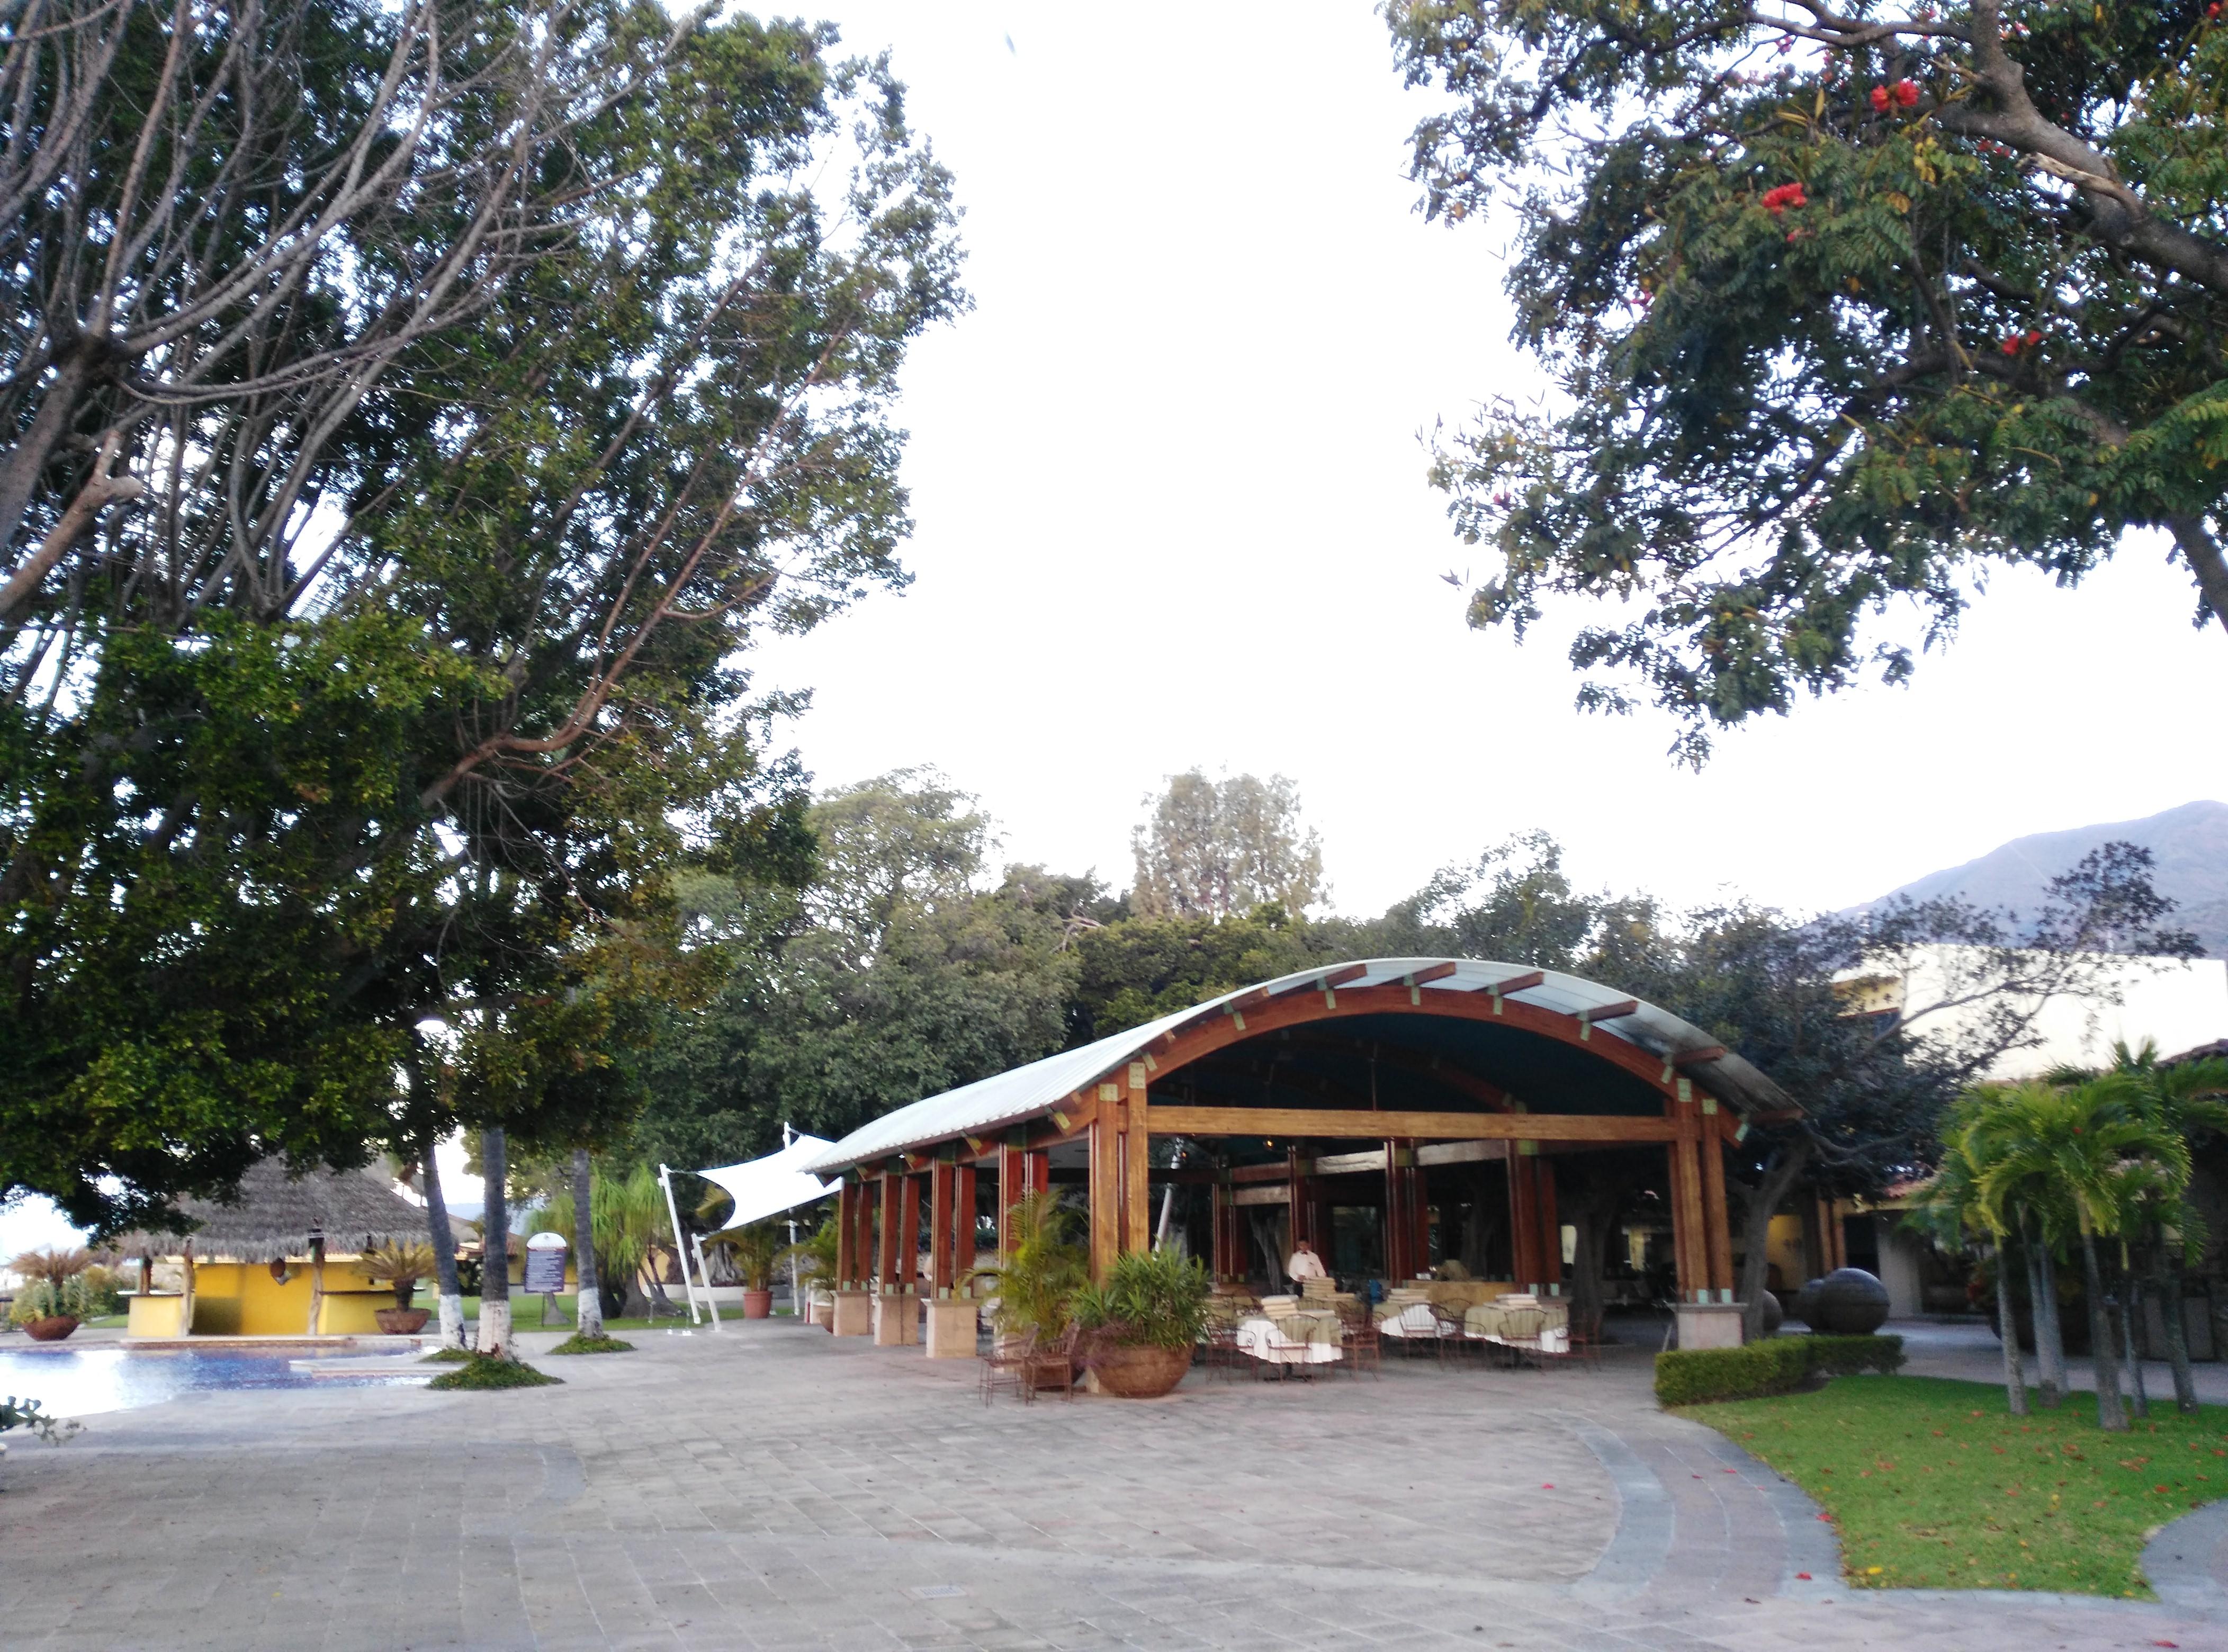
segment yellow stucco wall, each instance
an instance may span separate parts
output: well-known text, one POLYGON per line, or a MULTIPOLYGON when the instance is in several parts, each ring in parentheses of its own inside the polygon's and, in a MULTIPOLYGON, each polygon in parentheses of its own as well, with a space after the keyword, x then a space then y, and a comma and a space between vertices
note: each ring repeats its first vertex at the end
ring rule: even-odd
POLYGON ((1769 1225, 1766 1252, 1768 1263, 1777 1271, 1782 1290, 1790 1295, 1815 1274, 1807 1271, 1802 1218, 1793 1214, 1775 1215, 1769 1225))
MULTIPOLYGON (((195 1265, 193 1334, 199 1335, 300 1335, 312 1333, 308 1321, 312 1297, 311 1267, 307 1260, 289 1261, 284 1282, 273 1277, 267 1265, 207 1262, 195 1265)), ((315 1335, 376 1333, 375 1312, 394 1305, 393 1288, 368 1280, 352 1264, 353 1258, 328 1258, 324 1271, 325 1292, 315 1335)), ((177 1335, 179 1296, 159 1295, 131 1298, 127 1333, 135 1336, 177 1335)))

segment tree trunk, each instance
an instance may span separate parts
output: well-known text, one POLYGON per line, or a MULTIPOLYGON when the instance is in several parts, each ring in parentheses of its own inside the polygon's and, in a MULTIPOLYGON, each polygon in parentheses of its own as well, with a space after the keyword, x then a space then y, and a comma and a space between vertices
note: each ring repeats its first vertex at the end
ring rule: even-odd
POLYGON ((1743 1306, 1744 1341, 1755 1341, 1762 1336, 1763 1312, 1761 1303, 1768 1274, 1769 1223, 1809 1165, 1813 1151, 1808 1137, 1798 1137, 1783 1149, 1778 1157, 1753 1188, 1728 1177, 1728 1187, 1737 1189, 1744 1202, 1744 1239, 1745 1245, 1737 1295, 1743 1306))
POLYGON ((2061 1400, 2071 1393, 2070 1373, 2065 1353, 2062 1319, 2057 1286, 2054 1254, 2046 1235, 2035 1247, 2039 1258, 2042 1285, 2041 1304, 2047 1315, 2046 1333, 2038 1322, 2038 1356, 2048 1358, 2061 1400), (2044 1354, 2042 1339, 2047 1335, 2047 1354, 2044 1354))
POLYGON ((182 1245, 182 1265, 179 1335, 182 1337, 192 1334, 196 1286, 195 1267, 191 1241, 189 1238, 182 1245))
POLYGON ((2117 1361, 2113 1350, 2111 1335, 2093 1234, 2084 1226, 2081 1233, 2084 1282, 2087 1291, 2099 1427, 2109 1431, 2128 1431, 2130 1425, 2122 1405, 2117 1361))
POLYGON ((2147 1419, 2149 1414, 2145 1376, 2135 1338, 2136 1318, 2140 1311, 2140 1295, 2132 1263, 2123 1250, 2120 1314, 2124 1355, 2130 1376, 2135 1416, 2147 1419))
POLYGON ((2001 1239, 1997 1242, 1999 1315, 2003 1353, 2004 1374, 2009 1414, 2024 1418, 2029 1412, 2012 1290, 2013 1258, 2009 1246, 2001 1239))
MULTIPOLYGON (((2039 1404, 2046 1409, 2057 1409, 2063 1401, 2062 1379, 2052 1365, 2050 1354, 2046 1311, 2044 1302, 2045 1279, 2041 1254, 2042 1246, 2023 1234, 2023 1243, 2031 1303, 2031 1318, 2034 1332, 2039 1404)), ((2000 1296, 2007 1294, 2000 1287, 2000 1296)))
POLYGON ((511 1331, 508 1252, 509 1228, 506 1192, 505 1137, 502 1128, 483 1129, 481 1154, 484 1183, 481 1299, 477 1351, 483 1354, 508 1358, 510 1352, 511 1331))
POLYGON ((430 1132, 423 1148, 422 1166, 429 1234, 436 1267, 440 1343, 445 1348, 465 1347, 461 1290, 452 1229, 445 1203, 436 1159, 437 1144, 430 1132))
POLYGON ((2199 1411, 2184 1319, 2181 1252, 2171 1243, 2163 1245, 2158 1286, 2161 1293, 2161 1314, 2178 1412, 2193 1416, 2199 1411))
POLYGON ((604 1335, 602 1304, 599 1292, 592 1227, 592 1170, 589 1154, 585 1148, 578 1148, 573 1155, 573 1191, 576 1213, 575 1226, 577 1302, 577 1334, 586 1338, 604 1335))
POLYGON ((321 1334, 320 1324, 324 1298, 324 1242, 321 1238, 313 1240, 311 1246, 311 1286, 307 1334, 313 1336, 321 1334))

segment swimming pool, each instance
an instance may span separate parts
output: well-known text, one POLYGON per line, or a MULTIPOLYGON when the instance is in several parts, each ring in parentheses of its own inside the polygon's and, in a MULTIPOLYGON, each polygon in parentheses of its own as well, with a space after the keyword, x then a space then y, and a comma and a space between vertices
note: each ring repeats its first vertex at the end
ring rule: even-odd
POLYGON ((110 1345, 74 1348, 20 1348, 0 1351, 0 1394, 37 1399, 51 1416, 78 1417, 156 1404, 194 1390, 297 1389, 310 1387, 422 1386, 435 1370, 421 1367, 397 1373, 352 1369, 320 1375, 296 1366, 314 1361, 315 1355, 271 1348, 226 1349, 135 1348, 110 1345))

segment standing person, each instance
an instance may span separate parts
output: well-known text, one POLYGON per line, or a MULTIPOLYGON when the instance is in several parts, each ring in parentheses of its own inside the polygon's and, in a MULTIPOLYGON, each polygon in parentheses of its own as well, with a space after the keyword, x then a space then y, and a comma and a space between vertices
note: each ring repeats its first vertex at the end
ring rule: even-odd
POLYGON ((1296 1249, 1287 1261, 1285 1272, 1295 1285, 1303 1285, 1307 1279, 1326 1277, 1327 1271, 1320 1258, 1313 1252, 1311 1241, 1303 1238, 1296 1242, 1296 1249))

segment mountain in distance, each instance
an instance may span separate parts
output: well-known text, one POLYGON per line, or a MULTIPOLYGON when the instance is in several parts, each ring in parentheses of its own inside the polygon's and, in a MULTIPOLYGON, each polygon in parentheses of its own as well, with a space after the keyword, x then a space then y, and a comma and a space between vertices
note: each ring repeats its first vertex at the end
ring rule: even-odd
POLYGON ((2087 853, 2113 841, 2129 842, 2154 853, 2154 887, 2177 903, 2166 925, 2192 930, 2209 955, 2228 957, 2228 804, 2198 800, 2142 819, 2029 836, 2014 840, 1966 864, 1929 874, 1890 893, 1919 900, 1956 894, 1980 906, 2006 908, 2029 918, 2044 904, 2051 879, 2071 869, 2087 853))

